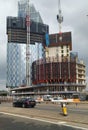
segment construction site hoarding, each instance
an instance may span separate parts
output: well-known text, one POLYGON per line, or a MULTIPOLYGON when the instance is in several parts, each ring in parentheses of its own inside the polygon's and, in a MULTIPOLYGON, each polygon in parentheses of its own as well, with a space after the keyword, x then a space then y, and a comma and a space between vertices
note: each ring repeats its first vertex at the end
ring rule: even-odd
MULTIPOLYGON (((8 42, 22 43, 26 44, 27 42, 27 30, 26 23, 26 19, 21 17, 7 17, 7 28, 8 42)), ((32 21, 30 21, 30 40, 32 45, 32 43, 35 44, 35 42, 43 43, 45 38, 45 34, 49 32, 49 26, 45 24, 40 23, 32 21)))

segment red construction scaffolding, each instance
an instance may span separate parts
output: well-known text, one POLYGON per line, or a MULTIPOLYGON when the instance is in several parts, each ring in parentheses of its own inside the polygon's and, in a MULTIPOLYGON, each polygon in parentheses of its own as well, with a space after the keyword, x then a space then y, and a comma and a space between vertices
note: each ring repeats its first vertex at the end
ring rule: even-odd
POLYGON ((70 58, 70 61, 64 57, 61 62, 55 57, 51 57, 47 58, 45 60, 41 59, 37 61, 33 62, 32 67, 32 80, 33 84, 49 83, 59 83, 70 82, 75 83, 76 81, 76 60, 75 58, 73 59, 70 58))

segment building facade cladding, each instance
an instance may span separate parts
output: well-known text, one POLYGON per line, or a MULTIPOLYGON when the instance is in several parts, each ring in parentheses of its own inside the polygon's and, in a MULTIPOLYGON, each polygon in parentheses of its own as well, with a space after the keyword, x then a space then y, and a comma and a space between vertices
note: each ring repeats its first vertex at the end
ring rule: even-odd
POLYGON ((22 63, 24 59, 23 60, 24 57, 20 56, 25 54, 21 54, 24 52, 21 51, 22 47, 21 49, 21 44, 11 43, 10 42, 7 46, 7 84, 6 85, 10 87, 16 87, 22 84, 23 84, 23 83, 25 79, 24 75, 25 71, 22 70, 24 66, 23 65, 22 63))
MULTIPOLYGON (((7 46, 7 79, 6 86, 9 87, 17 87, 22 86, 26 84, 26 44, 24 44, 25 42, 23 44, 23 41, 26 41, 23 36, 25 28, 25 24, 26 10, 26 2, 28 1, 22 1, 22 0, 18 2, 18 18, 14 17, 13 21, 13 25, 12 25, 10 19, 11 21, 11 17, 8 17, 7 24, 8 43, 7 46), (11 30, 11 26, 15 26, 13 27, 16 31, 16 21, 18 22, 18 26, 19 26, 17 31, 16 32, 15 34, 12 29, 11 30), (20 39, 21 40, 17 39, 17 33, 20 32, 23 34, 21 35, 21 33, 19 37, 20 39), (9 30, 8 28, 9 26, 9 30), (23 27, 23 31, 22 29, 23 27), (14 33, 14 35, 12 34, 14 33), (21 36, 21 38, 20 37, 21 36)), ((32 45, 30 45, 30 68, 33 61, 39 59, 37 58, 42 58, 44 52, 42 51, 44 50, 42 44, 40 43, 36 43, 32 45)), ((39 22, 38 21, 38 20, 42 22, 42 20, 40 19, 37 19, 38 15, 38 14, 33 6, 31 6, 31 9, 33 13, 33 9, 34 11, 35 17, 35 21, 39 22)), ((31 17, 30 17, 32 20, 32 15, 31 13, 31 17)), ((40 16, 38 17, 40 18, 40 16)))
POLYGON ((26 18, 26 14, 27 10, 26 11, 27 7, 27 0, 21 0, 19 1, 18 2, 18 15, 19 17, 23 17, 26 18))
POLYGON ((56 56, 61 57, 66 57, 70 56, 70 52, 72 49, 72 45, 71 32, 64 32, 61 34, 50 34, 49 37, 50 43, 48 47, 48 51, 46 51, 46 57, 58 57, 56 56), (62 37, 62 39, 59 38, 62 37))
POLYGON ((76 69, 77 79, 77 83, 83 84, 87 83, 86 82, 85 76, 86 78, 85 69, 86 71, 85 67, 86 68, 84 63, 82 62, 84 61, 79 61, 78 63, 77 61, 76 69))
POLYGON ((58 34, 50 34, 49 36, 50 42, 49 47, 54 47, 61 46, 65 46, 63 45, 68 46, 69 44, 70 48, 70 52, 72 49, 72 43, 71 32, 64 32, 61 34, 56 33, 58 34), (62 38, 62 39, 59 38, 63 37, 62 38))
POLYGON ((33 4, 30 4, 30 14, 31 20, 32 20, 36 22, 43 23, 43 21, 40 15, 40 14, 35 8, 33 4))
MULTIPOLYGON (((33 4, 30 4, 30 16, 31 20, 33 20, 35 22, 43 23, 43 21, 40 15, 40 14, 35 8, 33 4)), ((27 4, 27 0, 22 0, 18 2, 18 8, 19 12, 18 10, 18 15, 19 17, 23 17, 26 18, 26 14, 27 4)))

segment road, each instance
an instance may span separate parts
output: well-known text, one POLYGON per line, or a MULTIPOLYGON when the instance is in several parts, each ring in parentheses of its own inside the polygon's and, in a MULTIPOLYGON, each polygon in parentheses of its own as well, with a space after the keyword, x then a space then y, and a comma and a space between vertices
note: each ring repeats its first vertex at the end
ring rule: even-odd
MULTIPOLYGON (((76 107, 76 104, 71 104, 66 106, 67 108, 68 113, 72 113, 79 114, 88 115, 88 104, 78 104, 76 107)), ((62 111, 61 108, 60 104, 49 104, 51 103, 47 104, 43 103, 41 104, 37 104, 35 108, 37 110, 43 110, 50 111, 61 112, 62 111)), ((1 106, 3 107, 7 106, 8 107, 12 107, 12 103, 2 103, 1 106)))
POLYGON ((49 122, 37 121, 38 120, 25 119, 20 117, 12 116, 1 114, 0 115, 0 130, 55 130, 53 129, 58 130, 80 130, 77 128, 73 128, 59 124, 54 124, 49 122))
POLYGON ((34 119, 34 118, 46 121, 53 122, 58 124, 58 122, 60 122, 59 124, 63 124, 61 123, 65 122, 64 125, 67 126, 67 125, 74 126, 77 128, 78 127, 87 128, 88 130, 88 104, 78 104, 76 107, 76 104, 71 104, 67 105, 67 110, 68 114, 67 116, 63 116, 61 108, 61 106, 56 104, 47 104, 45 103, 37 104, 35 108, 16 108, 12 106, 12 103, 4 103, 0 104, 0 114, 8 114, 6 115, 13 114, 18 115, 18 118, 21 114, 23 116, 27 116, 27 118, 30 118, 34 119))
MULTIPOLYGON (((76 104, 71 105, 73 104, 65 106, 67 107, 68 113, 72 113, 79 114, 88 115, 88 103, 87 105, 85 104, 84 103, 85 107, 81 107, 83 106, 79 104, 76 106, 76 104)), ((52 111, 61 112, 61 105, 51 105, 49 104, 45 105, 41 105, 41 104, 37 106, 36 109, 41 110, 47 110, 52 111)))

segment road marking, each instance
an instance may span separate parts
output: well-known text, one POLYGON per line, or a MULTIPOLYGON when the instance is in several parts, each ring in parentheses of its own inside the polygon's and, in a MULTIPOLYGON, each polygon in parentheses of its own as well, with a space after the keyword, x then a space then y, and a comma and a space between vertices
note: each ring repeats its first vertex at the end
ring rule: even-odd
MULTIPOLYGON (((60 122, 54 122, 42 119, 36 118, 35 118, 31 116, 30 117, 17 114, 8 113, 4 112, 0 112, 0 114, 3 114, 11 116, 23 118, 28 119, 37 120, 35 121, 40 121, 48 123, 57 124, 55 125, 62 124, 62 122, 60 122)), ((63 122, 63 123, 67 123, 65 122, 63 122)))
POLYGON ((40 119, 32 117, 25 116, 17 114, 8 113, 4 112, 0 112, 0 114, 2 114, 11 116, 23 118, 28 119, 30 119, 43 122, 49 123, 53 124, 66 126, 79 129, 84 130, 88 130, 87 128, 84 128, 76 126, 65 124, 68 122, 62 122, 64 121, 60 122, 55 122, 49 121, 42 119, 40 119))
POLYGON ((85 128, 76 126, 65 124, 62 125, 66 126, 79 129, 82 130, 88 130, 88 128, 85 128))
POLYGON ((66 124, 66 122, 56 122, 59 124, 66 124))

